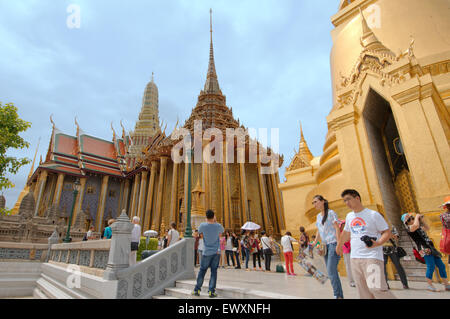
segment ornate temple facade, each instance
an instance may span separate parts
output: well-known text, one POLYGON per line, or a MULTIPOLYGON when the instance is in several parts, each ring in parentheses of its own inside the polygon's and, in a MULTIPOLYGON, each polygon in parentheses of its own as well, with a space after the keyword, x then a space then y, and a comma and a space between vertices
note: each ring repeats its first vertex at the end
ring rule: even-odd
POLYGON ((322 194, 341 218, 345 218, 348 209, 340 197, 341 192, 348 187, 359 191, 364 205, 382 213, 391 224, 399 226, 401 213, 414 212, 424 214, 432 228, 431 237, 438 243, 441 230, 439 216, 442 199, 450 193, 450 21, 448 17, 449 4, 447 0, 422 1, 418 0, 349 0, 340 2, 339 10, 331 19, 335 28, 332 32, 333 46, 331 53, 331 68, 333 95, 333 104, 327 119, 328 128, 322 154, 315 157, 311 155, 302 133, 299 150, 285 173, 286 181, 280 185, 285 206, 286 222, 294 233, 301 224, 314 233, 317 212, 312 205, 313 195, 322 194))
MULTIPOLYGON (((77 130, 75 136, 68 135, 58 130, 52 120, 53 128, 46 157, 28 179, 24 198, 33 203, 27 211, 26 220, 34 219, 33 223, 48 224, 47 220, 54 224, 67 225, 69 216, 74 203, 73 223, 81 233, 91 225, 95 225, 97 232, 102 232, 109 218, 115 218, 123 208, 131 216, 140 216, 143 230, 153 229, 163 233, 171 222, 175 222, 179 230, 185 232, 188 191, 192 198, 191 206, 193 229, 204 221, 206 210, 210 208, 216 212, 217 220, 227 228, 237 231, 247 221, 255 222, 277 237, 285 226, 282 196, 278 187, 279 179, 278 170, 284 159, 246 135, 242 143, 225 143, 213 148, 220 136, 227 139, 227 128, 246 132, 246 128, 234 119, 232 111, 226 104, 226 99, 220 88, 215 68, 211 25, 210 53, 206 82, 198 97, 198 101, 190 116, 182 127, 176 125, 171 134, 166 133, 167 124, 163 129, 159 122, 158 89, 152 77, 145 90, 140 114, 134 130, 127 135, 122 125, 122 137, 117 137, 114 128, 112 142, 91 136, 82 131, 75 119, 77 130), (201 148, 200 162, 194 159, 191 168, 191 189, 188 185, 188 167, 187 148, 183 149, 182 162, 174 161, 171 154, 178 151, 177 145, 186 138, 189 134, 190 144, 201 148), (232 153, 234 159, 243 154, 245 162, 216 161, 219 152, 225 157, 232 153), (82 188, 75 199, 73 193, 73 184, 78 177, 82 188), (251 154, 255 144, 257 152, 253 162, 251 154), (272 171, 265 169, 276 166, 272 171), (212 129, 214 134, 208 136, 212 129)), ((21 224, 25 220, 20 211, 17 215, 0 218, 0 235, 3 228, 11 227, 12 223, 21 224)), ((17 232, 14 241, 23 240, 22 232, 17 232)), ((73 240, 82 238, 76 235, 73 240)))

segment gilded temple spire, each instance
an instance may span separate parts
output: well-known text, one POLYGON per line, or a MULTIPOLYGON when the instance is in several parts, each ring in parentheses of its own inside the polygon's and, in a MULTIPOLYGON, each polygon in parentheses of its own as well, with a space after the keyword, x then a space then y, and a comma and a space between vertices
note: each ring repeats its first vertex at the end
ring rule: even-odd
POLYGON ((221 94, 220 88, 218 82, 217 76, 215 68, 214 55, 213 47, 212 30, 212 9, 210 9, 210 45, 209 62, 206 82, 204 88, 205 93, 216 93, 221 94))

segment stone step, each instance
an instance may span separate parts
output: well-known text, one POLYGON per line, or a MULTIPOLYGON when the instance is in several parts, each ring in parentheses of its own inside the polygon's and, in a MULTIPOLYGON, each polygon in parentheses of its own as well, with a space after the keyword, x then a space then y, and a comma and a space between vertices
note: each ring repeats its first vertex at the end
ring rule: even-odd
POLYGON ((33 298, 36 299, 49 299, 37 286, 33 291, 33 298))
POLYGON ((73 299, 72 297, 54 286, 43 278, 39 278, 37 281, 37 287, 42 293, 46 295, 48 299, 73 299))
MULTIPOLYGON (((291 299, 293 298, 298 299, 298 297, 293 297, 293 296, 275 293, 268 292, 235 287, 222 285, 218 285, 216 288, 216 293, 221 297, 229 299, 291 299)), ((196 280, 181 280, 176 282, 176 288, 180 288, 185 289, 191 292, 194 290, 196 284, 196 280)), ((202 292, 207 296, 208 287, 207 283, 209 279, 205 277, 205 283, 202 288, 202 292)))
MULTIPOLYGON (((199 295, 201 296, 193 296, 192 294, 192 290, 191 290, 176 287, 174 288, 165 288, 165 292, 166 296, 178 298, 176 299, 209 299, 208 293, 204 292, 199 295)), ((216 298, 218 299, 222 299, 225 297, 219 297, 216 298)), ((218 291, 217 294, 219 294, 218 291)))
POLYGON ((152 296, 152 299, 179 299, 179 298, 171 296, 161 295, 155 295, 157 296, 152 296))
POLYGON ((58 289, 66 294, 71 296, 71 298, 78 299, 88 299, 91 297, 81 293, 76 289, 67 287, 67 285, 43 273, 42 272, 41 277, 58 289))

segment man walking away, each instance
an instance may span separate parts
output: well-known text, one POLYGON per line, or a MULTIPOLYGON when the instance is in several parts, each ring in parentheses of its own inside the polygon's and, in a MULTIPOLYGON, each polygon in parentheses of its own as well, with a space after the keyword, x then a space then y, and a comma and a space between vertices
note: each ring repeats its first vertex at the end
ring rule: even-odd
POLYGON ((336 253, 342 256, 342 245, 351 239, 351 266, 353 275, 359 294, 360 299, 396 299, 394 295, 388 290, 384 272, 383 244, 391 237, 391 232, 388 225, 380 213, 364 207, 361 202, 360 194, 356 190, 350 189, 346 189, 341 195, 346 205, 354 211, 347 214, 344 230, 341 235, 338 243, 336 247, 336 253))
POLYGON ((215 213, 209 209, 206 213, 206 222, 200 224, 198 230, 199 234, 203 234, 203 240, 204 248, 200 264, 200 269, 197 278, 197 283, 191 295, 200 296, 200 291, 203 284, 205 274, 210 267, 211 273, 209 284, 209 289, 208 293, 210 298, 218 297, 216 293, 215 293, 217 277, 217 270, 220 259, 220 247, 219 234, 224 232, 224 229, 222 225, 216 222, 215 213))
POLYGON ((180 238, 179 233, 176 229, 176 223, 172 222, 171 224, 171 228, 168 233, 168 242, 167 247, 169 247, 175 244, 179 239, 180 238))
POLYGON ((129 265, 131 266, 136 264, 137 253, 139 246, 141 234, 141 226, 139 225, 140 221, 140 219, 138 216, 134 216, 132 220, 133 226, 132 232, 131 235, 131 250, 129 260, 129 265))

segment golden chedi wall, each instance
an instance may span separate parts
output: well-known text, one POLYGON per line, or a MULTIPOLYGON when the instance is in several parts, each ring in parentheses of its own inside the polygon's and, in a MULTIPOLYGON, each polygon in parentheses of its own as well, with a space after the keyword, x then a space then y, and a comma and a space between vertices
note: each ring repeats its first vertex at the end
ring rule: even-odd
POLYGON ((320 194, 329 200, 330 206, 343 219, 349 211, 339 196, 344 189, 353 188, 359 190, 364 205, 384 214, 389 223, 400 227, 400 215, 406 211, 423 213, 432 228, 430 235, 438 246, 441 227, 439 217, 441 200, 450 193, 450 111, 450 5, 448 0, 423 1, 419 0, 357 0, 353 1, 341 1, 338 12, 330 19, 336 28, 331 33, 333 43, 330 58, 333 94, 333 104, 327 119, 328 129, 322 155, 301 166, 285 170, 286 182, 280 185, 283 195, 286 220, 295 235, 302 224, 311 233, 315 232, 315 222, 317 213, 311 203, 314 195, 320 194))

